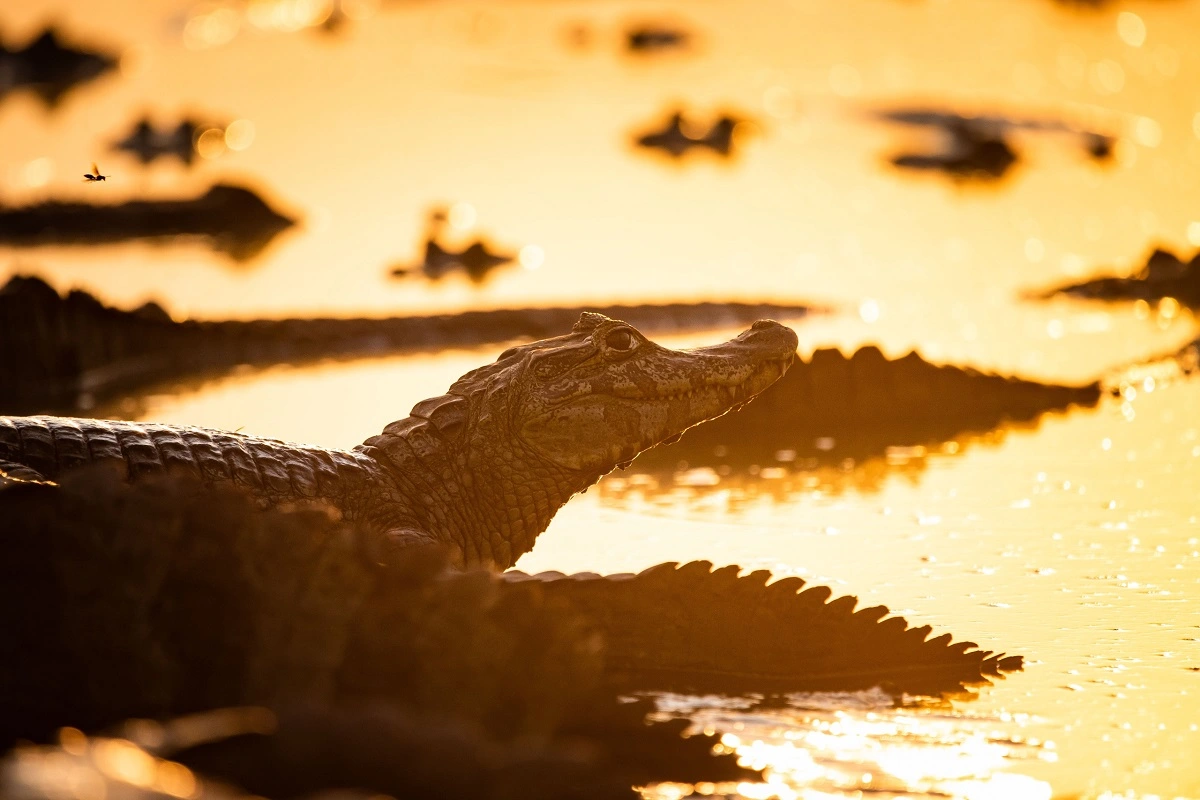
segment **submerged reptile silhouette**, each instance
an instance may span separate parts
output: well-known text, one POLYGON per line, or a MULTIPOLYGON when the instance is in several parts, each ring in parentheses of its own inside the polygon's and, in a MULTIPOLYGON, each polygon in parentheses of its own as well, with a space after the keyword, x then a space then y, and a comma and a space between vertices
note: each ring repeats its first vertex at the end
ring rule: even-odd
POLYGON ((97 245, 138 239, 174 242, 177 237, 198 237, 215 249, 236 261, 249 260, 261 253, 277 235, 296 224, 297 220, 277 211, 253 190, 239 185, 218 183, 197 197, 178 199, 130 200, 116 205, 48 200, 34 204, 11 206, 0 204, 0 242, 7 246, 22 247, 49 245, 97 245))

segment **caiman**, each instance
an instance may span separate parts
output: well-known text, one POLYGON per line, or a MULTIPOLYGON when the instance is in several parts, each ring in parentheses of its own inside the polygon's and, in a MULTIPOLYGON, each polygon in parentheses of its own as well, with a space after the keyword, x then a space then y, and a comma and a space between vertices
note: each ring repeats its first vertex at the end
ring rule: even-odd
POLYGON ((510 348, 493 363, 465 374, 443 395, 417 403, 410 414, 351 450, 334 450, 202 428, 56 417, 0 417, 0 481, 54 481, 67 470, 89 463, 109 463, 130 480, 161 473, 185 473, 213 483, 232 482, 267 506, 311 502, 330 506, 368 535, 368 550, 383 561, 390 549, 425 544, 447 547, 458 567, 485 565, 505 570, 530 548, 559 508, 571 497, 646 449, 676 438, 688 428, 743 405, 781 377, 793 361, 798 339, 792 329, 764 319, 725 344, 677 352, 654 344, 629 324, 585 311, 569 334, 510 348))
POLYGON ((569 497, 647 449, 751 400, 790 368, 798 338, 785 326, 763 320, 725 344, 685 351, 664 350, 624 322, 585 312, 570 334, 510 349, 353 450, 330 450, 205 429, 50 417, 0 418, 0 503, 0 748, 22 739, 46 740, 62 725, 95 731, 129 718, 165 719, 218 708, 256 706, 279 712, 279 736, 183 758, 193 767, 269 796, 293 796, 351 784, 398 796, 463 796, 414 790, 422 775, 465 774, 471 752, 489 757, 467 782, 472 797, 510 797, 484 790, 516 781, 525 797, 611 797, 656 780, 742 780, 732 757, 710 758, 713 742, 703 735, 680 740, 678 727, 645 726, 645 712, 615 700, 632 692, 757 693, 761 698, 802 691, 854 691, 879 685, 897 697, 956 695, 1022 663, 906 621, 804 581, 700 563, 658 565, 635 575, 493 573, 513 565, 569 497), (582 741, 591 749, 583 779, 555 766, 582 741), (447 750, 421 719, 474 732, 447 750), (424 772, 396 756, 448 752, 424 772), (586 795, 561 791, 555 781, 603 789, 586 795), (285 722, 314 711, 312 724, 285 722), (446 556, 463 570, 443 570, 446 556))

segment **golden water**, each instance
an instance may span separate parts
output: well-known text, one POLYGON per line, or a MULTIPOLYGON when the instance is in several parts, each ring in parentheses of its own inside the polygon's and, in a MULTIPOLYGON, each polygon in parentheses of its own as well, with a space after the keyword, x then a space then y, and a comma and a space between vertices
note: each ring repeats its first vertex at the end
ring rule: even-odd
MULTIPOLYGON (((1020 292, 1101 271, 1132 269, 1156 243, 1190 254, 1200 241, 1200 5, 1149 1, 1084 12, 1041 0, 786 2, 356 2, 346 6, 358 16, 332 36, 301 25, 321 17, 321 2, 199 3, 42 0, 0 8, 4 36, 13 43, 55 18, 84 38, 125 48, 121 72, 78 90, 52 113, 24 94, 0 102, 0 179, 6 204, 59 195, 110 199, 191 194, 218 178, 248 181, 305 223, 241 266, 194 244, 4 251, 0 275, 33 270, 61 288, 80 285, 119 305, 157 298, 177 317, 393 313, 523 305, 736 298, 823 302, 835 312, 795 322, 802 350, 876 342, 891 356, 915 348, 930 359, 1063 382, 1082 382, 1195 337, 1197 324, 1186 309, 1022 301, 1020 292), (921 135, 871 120, 869 112, 910 103, 1062 120, 1122 137, 1111 164, 1094 164, 1063 134, 1018 134, 1022 162, 993 186, 895 172, 886 159, 921 135), (505 249, 535 245, 544 255, 476 287, 454 276, 434 285, 387 278, 388 264, 415 261, 427 208, 456 202, 462 237, 484 233, 505 249), (172 163, 145 168, 104 148, 146 110, 168 124, 187 112, 249 121, 253 137, 189 172, 172 163), (698 154, 675 163, 629 145, 678 103, 702 117, 728 110, 754 121, 732 161, 698 154), (665 14, 697 32, 692 50, 637 58, 620 50, 624 25, 665 14), (93 158, 114 178, 102 186, 77 183, 93 158)), ((696 557, 802 575, 994 649, 1026 655, 1028 667, 968 702, 896 710, 875 694, 800 697, 788 711, 748 711, 665 697, 664 710, 686 711, 772 775, 768 785, 697 788, 756 797, 948 796, 960 798, 1200 797, 1200 383, 1180 381, 1044 420, 1039 427, 959 442, 958 454, 930 454, 866 480, 818 481, 776 470, 755 481, 649 487, 623 475, 570 502, 520 568, 617 571, 696 557)), ((108 413, 219 427, 337 446, 354 445, 501 348, 250 372, 115 404, 108 413)), ((728 330, 668 340, 678 346, 721 339, 728 330)), ((677 797, 684 787, 658 786, 651 794, 677 797)))

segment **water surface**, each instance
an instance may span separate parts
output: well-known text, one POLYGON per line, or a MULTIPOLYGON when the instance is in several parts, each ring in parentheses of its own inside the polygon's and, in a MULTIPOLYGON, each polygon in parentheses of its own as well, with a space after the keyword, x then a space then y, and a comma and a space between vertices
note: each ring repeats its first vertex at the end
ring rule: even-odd
MULTIPOLYGON (((1185 1, 1114 4, 1093 12, 1042 0, 791 2, 600 2, 360 2, 336 35, 302 26, 321 17, 321 4, 37 0, 0 10, 4 36, 20 41, 53 19, 86 41, 123 50, 120 72, 78 89, 53 111, 28 94, 0 101, 2 201, 189 195, 218 180, 244 181, 305 222, 247 265, 232 262, 196 243, 2 251, 0 275, 34 271, 61 288, 80 286, 117 305, 157 299, 177 318, 377 314, 593 302, 737 299, 823 302, 835 313, 796 322, 802 350, 877 342, 892 357, 914 348, 929 359, 1065 383, 1085 382, 1197 336, 1186 308, 1023 301, 1020 294, 1101 271, 1130 271, 1158 243, 1187 255, 1200 244, 1200 6, 1185 1), (887 160, 927 137, 871 118, 875 111, 908 105, 1054 119, 1119 137, 1110 161, 1091 160, 1068 135, 1024 132, 1012 137, 1021 160, 1003 180, 983 184, 898 172, 887 160), (476 286, 457 276, 434 283, 389 278, 388 265, 416 260, 428 208, 452 205, 463 243, 481 235, 509 250, 534 245, 542 255, 476 286), (252 138, 188 171, 171 161, 144 168, 105 147, 146 111, 166 125, 189 113, 249 121, 252 138), (746 118, 733 159, 697 152, 677 161, 633 148, 632 140, 678 106, 705 119, 727 112, 746 118), (662 14, 696 32, 693 49, 634 58, 620 47, 626 24, 662 14), (93 158, 114 178, 101 186, 77 182, 93 158)), ((1028 667, 969 701, 895 708, 879 694, 797 697, 788 709, 729 708, 709 700, 662 698, 663 713, 686 713, 772 773, 768 784, 696 789, 748 796, 1025 798, 1200 797, 1200 585, 1200 383, 1168 380, 1025 428, 965 439, 893 465, 849 465, 837 474, 803 475, 783 463, 736 481, 615 477, 567 504, 520 569, 618 571, 698 558, 804 576, 992 649, 1026 655, 1028 667)), ((503 347, 273 369, 163 388, 99 410, 107 414, 212 426, 336 446, 353 446, 503 347)), ((665 340, 676 347, 719 340, 731 330, 665 340)), ((659 786, 650 794, 679 797, 686 787, 659 786)))

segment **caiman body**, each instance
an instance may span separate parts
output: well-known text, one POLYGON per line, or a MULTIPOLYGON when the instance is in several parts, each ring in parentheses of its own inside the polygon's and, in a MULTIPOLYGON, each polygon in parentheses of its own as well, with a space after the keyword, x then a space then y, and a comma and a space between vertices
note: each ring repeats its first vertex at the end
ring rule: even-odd
POLYGON ((109 463, 130 480, 161 473, 187 474, 211 483, 233 483, 266 505, 301 502, 326 504, 369 536, 371 551, 381 557, 391 548, 432 543, 449 548, 458 566, 487 565, 507 569, 527 550, 565 501, 638 453, 748 401, 780 377, 793 361, 797 340, 791 329, 765 319, 728 343, 687 351, 672 351, 655 345, 626 323, 585 312, 570 334, 508 349, 495 363, 472 371, 453 384, 447 394, 418 403, 409 415, 352 450, 333 450, 202 428, 54 417, 0 417, 0 479, 11 481, 53 481, 69 470, 90 463, 109 463))

